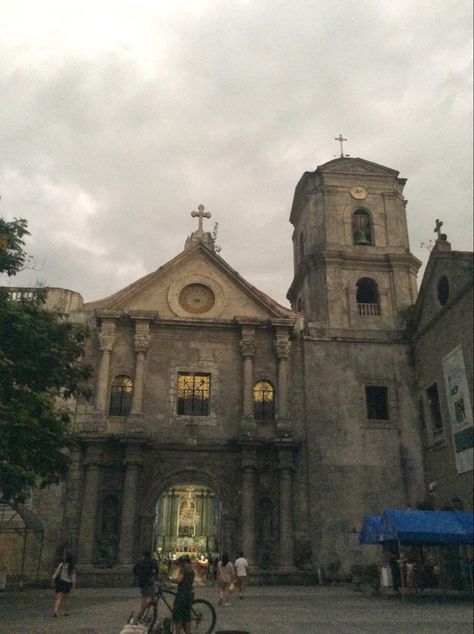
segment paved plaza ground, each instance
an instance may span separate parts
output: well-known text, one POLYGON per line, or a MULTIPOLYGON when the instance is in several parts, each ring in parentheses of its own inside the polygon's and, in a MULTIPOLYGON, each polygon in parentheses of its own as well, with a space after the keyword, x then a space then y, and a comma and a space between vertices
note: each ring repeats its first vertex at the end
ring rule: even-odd
MULTIPOLYGON (((238 630, 254 634, 384 634, 472 634, 472 606, 469 601, 432 599, 427 597, 407 600, 404 604, 397 597, 370 597, 354 591, 350 586, 322 587, 251 587, 243 602, 234 596, 231 607, 217 607, 217 631, 238 630)), ((71 613, 69 617, 52 618, 53 592, 49 590, 8 591, 0 593, 0 633, 8 634, 119 634, 131 611, 139 605, 137 588, 78 588, 71 598, 71 613)), ((217 604, 217 592, 214 588, 198 587, 195 595, 217 604)))

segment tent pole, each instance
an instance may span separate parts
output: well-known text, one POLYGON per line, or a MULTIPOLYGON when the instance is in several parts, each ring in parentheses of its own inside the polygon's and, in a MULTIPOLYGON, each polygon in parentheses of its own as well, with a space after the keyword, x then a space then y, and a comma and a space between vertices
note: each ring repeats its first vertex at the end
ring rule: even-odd
POLYGON ((401 548, 401 544, 399 539, 397 539, 399 556, 399 560, 400 576, 401 586, 402 602, 405 602, 405 594, 404 573, 404 567, 402 553, 401 548))

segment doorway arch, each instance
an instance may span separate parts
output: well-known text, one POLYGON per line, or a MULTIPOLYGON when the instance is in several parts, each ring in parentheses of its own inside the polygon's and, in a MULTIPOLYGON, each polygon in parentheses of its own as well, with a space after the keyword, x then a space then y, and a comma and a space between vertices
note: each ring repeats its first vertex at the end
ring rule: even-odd
POLYGON ((211 487, 190 481, 184 481, 172 485, 163 492, 156 502, 153 529, 153 550, 161 558, 174 559, 184 554, 188 554, 195 559, 206 559, 219 553, 222 533, 222 504, 220 498, 211 487))

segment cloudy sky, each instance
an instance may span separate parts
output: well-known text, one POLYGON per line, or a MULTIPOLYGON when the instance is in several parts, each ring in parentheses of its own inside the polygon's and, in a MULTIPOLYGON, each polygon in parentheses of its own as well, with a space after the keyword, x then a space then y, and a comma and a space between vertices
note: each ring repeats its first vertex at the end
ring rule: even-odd
POLYGON ((397 169, 408 181, 405 191, 413 254, 426 262, 429 250, 419 245, 434 238, 434 220, 440 217, 454 249, 472 249, 472 63, 471 0, 113 0, 2 0, 0 7, 0 216, 27 218, 32 234, 26 245, 36 267, 13 278, 0 277, 0 283, 14 285, 42 284, 79 290, 87 301, 106 296, 165 263, 182 250, 186 236, 196 228, 190 213, 202 202, 212 214, 209 229, 217 221, 221 255, 248 281, 286 305, 285 295, 292 279, 291 225, 288 220, 294 189, 302 174, 332 159, 339 149, 334 137, 344 133, 348 153, 397 169))

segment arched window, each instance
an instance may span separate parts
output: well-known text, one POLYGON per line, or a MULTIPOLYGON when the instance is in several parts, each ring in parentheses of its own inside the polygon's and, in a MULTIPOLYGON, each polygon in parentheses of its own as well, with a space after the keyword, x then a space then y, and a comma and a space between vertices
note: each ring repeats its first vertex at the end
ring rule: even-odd
POLYGON ((447 303, 449 296, 450 289, 449 286, 449 281, 446 275, 442 275, 439 279, 437 285, 437 295, 439 303, 443 306, 447 303))
POLYGON ((134 385, 131 378, 125 375, 119 375, 113 379, 111 387, 109 414, 112 416, 126 416, 130 414, 132 402, 134 385))
POLYGON ((303 298, 299 297, 297 301, 297 305, 296 310, 299 312, 304 312, 304 302, 303 298))
POLYGON ((272 385, 267 381, 260 381, 255 384, 253 389, 254 411, 254 418, 258 420, 274 420, 274 390, 272 385))
POLYGON ((375 280, 365 277, 358 280, 357 285, 356 301, 357 301, 359 315, 364 316, 380 316, 380 306, 378 286, 375 280))
POLYGON ((370 215, 366 210, 358 209, 353 213, 352 220, 353 243, 357 245, 373 245, 373 238, 372 225, 370 215))

